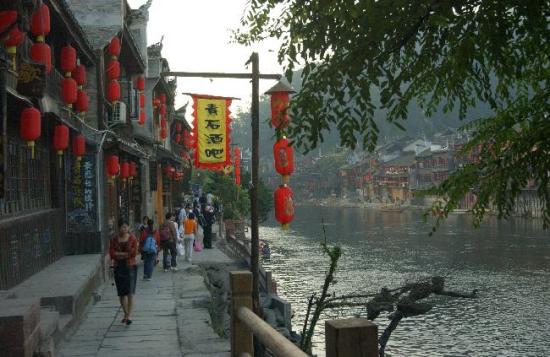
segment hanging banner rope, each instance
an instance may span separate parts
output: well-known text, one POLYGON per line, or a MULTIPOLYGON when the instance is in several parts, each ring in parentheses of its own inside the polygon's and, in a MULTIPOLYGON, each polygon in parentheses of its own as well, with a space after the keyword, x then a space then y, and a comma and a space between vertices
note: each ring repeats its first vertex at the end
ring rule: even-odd
POLYGON ((230 164, 230 112, 231 98, 202 95, 192 95, 193 99, 193 130, 196 143, 195 145, 194 160, 195 167, 213 170, 219 170, 230 164))

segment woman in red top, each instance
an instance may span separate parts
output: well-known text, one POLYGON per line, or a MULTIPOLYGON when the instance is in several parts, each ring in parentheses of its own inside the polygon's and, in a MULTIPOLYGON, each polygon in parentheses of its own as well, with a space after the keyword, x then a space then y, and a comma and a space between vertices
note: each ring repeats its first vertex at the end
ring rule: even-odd
POLYGON ((135 293, 137 274, 137 268, 135 258, 137 254, 138 244, 137 240, 134 235, 129 233, 129 224, 121 219, 118 224, 119 230, 118 234, 111 238, 109 250, 113 268, 115 282, 121 306, 124 312, 124 317, 122 322, 128 325, 133 322, 130 318, 133 305, 133 296, 135 293))

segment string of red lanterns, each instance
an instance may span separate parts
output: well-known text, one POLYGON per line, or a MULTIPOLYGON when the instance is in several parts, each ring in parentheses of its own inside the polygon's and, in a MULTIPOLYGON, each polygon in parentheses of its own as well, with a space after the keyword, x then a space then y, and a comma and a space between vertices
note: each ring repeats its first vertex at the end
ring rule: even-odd
POLYGON ((73 137, 72 144, 72 150, 73 154, 76 158, 77 161, 80 161, 85 154, 86 152, 86 140, 84 135, 82 134, 78 134, 73 137))
POLYGON ((21 138, 27 142, 27 144, 31 149, 31 156, 34 160, 34 153, 35 141, 40 137, 41 133, 41 114, 39 110, 33 107, 29 107, 22 110, 20 116, 20 134, 21 138))
POLYGON ((30 26, 31 32, 36 38, 36 42, 31 45, 30 54, 32 60, 45 66, 45 73, 49 74, 52 68, 51 53, 51 49, 49 45, 45 43, 45 37, 49 34, 51 29, 50 22, 50 14, 48 6, 42 3, 35 12, 34 11, 31 17, 31 22, 30 26))
POLYGON ((271 124, 275 127, 278 139, 273 146, 274 164, 276 171, 282 176, 282 184, 274 191, 275 216, 278 222, 282 224, 283 229, 287 229, 290 223, 294 218, 294 213, 293 190, 288 186, 290 176, 294 171, 294 164, 293 149, 284 135, 284 129, 288 126, 289 122, 288 108, 289 106, 289 94, 293 92, 291 88, 282 82, 278 82, 275 86, 270 89, 266 93, 271 95, 271 124))
POLYGON ((106 96, 108 101, 114 104, 115 103, 120 100, 121 94, 121 89, 118 80, 120 76, 120 64, 118 60, 118 56, 120 55, 121 47, 120 39, 116 36, 112 38, 112 39, 108 46, 107 51, 110 54, 111 58, 108 63, 106 69, 106 75, 109 81, 107 85, 106 96))
POLYGON ((65 124, 59 124, 54 127, 53 145, 59 157, 59 164, 62 168, 62 159, 64 152, 68 147, 69 143, 69 129, 65 124))

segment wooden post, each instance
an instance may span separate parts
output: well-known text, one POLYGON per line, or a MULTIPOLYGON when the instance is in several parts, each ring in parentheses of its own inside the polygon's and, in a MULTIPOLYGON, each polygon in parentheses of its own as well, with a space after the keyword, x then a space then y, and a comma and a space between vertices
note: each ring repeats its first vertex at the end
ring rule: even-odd
POLYGON ((252 67, 252 104, 251 108, 252 130, 252 173, 251 171, 252 186, 250 190, 251 208, 251 270, 253 279, 252 286, 253 310, 257 315, 261 317, 261 309, 259 299, 259 231, 258 198, 259 153, 259 63, 259 59, 258 55, 255 51, 251 56, 250 60, 252 67))
POLYGON ((231 316, 231 356, 234 357, 240 356, 245 353, 249 353, 252 357, 254 353, 253 344, 253 335, 246 325, 238 319, 237 314, 238 309, 242 307, 252 308, 252 274, 248 271, 233 271, 229 273, 230 275, 230 281, 232 301, 231 316))
POLYGON ((352 319, 332 320, 325 322, 325 329, 326 357, 378 357, 378 330, 377 325, 366 319, 362 318, 350 318, 352 319))

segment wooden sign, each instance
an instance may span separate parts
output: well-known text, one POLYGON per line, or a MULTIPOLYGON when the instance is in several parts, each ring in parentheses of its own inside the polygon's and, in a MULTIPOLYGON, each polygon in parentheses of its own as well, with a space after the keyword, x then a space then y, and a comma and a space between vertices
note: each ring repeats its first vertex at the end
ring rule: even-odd
POLYGON ((70 167, 70 177, 67 206, 68 226, 67 228, 69 232, 94 232, 98 230, 97 223, 97 205, 95 171, 95 154, 87 154, 79 161, 73 158, 70 167))
POLYGON ((43 97, 46 85, 45 76, 45 66, 40 64, 36 64, 21 62, 19 65, 19 74, 17 86, 17 92, 23 95, 31 97, 43 97))

